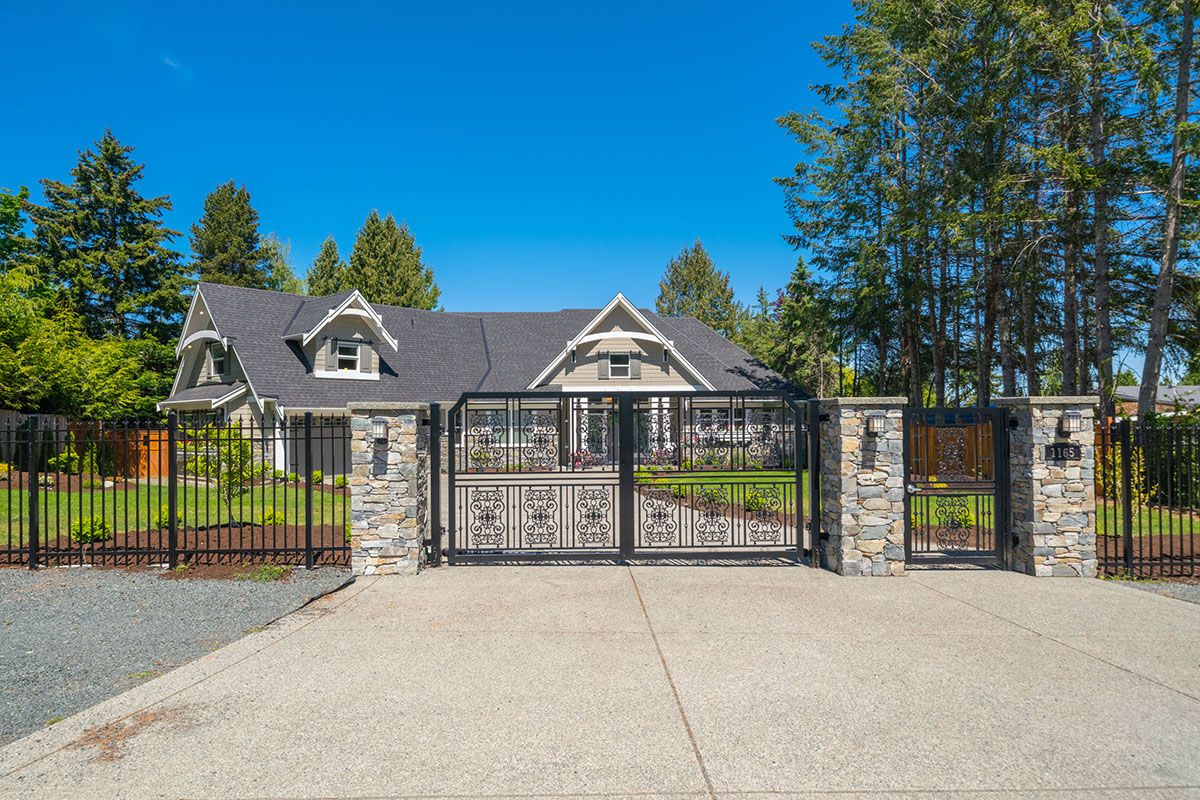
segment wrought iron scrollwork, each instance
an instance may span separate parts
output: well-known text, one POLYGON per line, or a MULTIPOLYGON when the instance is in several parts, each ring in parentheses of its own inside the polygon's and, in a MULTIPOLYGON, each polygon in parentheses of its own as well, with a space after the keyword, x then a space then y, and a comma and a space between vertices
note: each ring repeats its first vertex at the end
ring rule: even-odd
POLYGON ((464 434, 468 469, 495 469, 504 465, 505 455, 505 439, 507 424, 507 414, 503 409, 467 410, 467 422, 464 434))
POLYGON ((612 525, 611 516, 612 504, 608 488, 591 487, 579 489, 576 495, 575 524, 576 537, 579 544, 593 546, 610 544, 612 540, 612 525))
POLYGON ((662 546, 674 544, 678 533, 678 525, 676 519, 678 502, 671 487, 660 486, 647 489, 642 493, 642 512, 641 519, 642 537, 646 544, 662 546))
POLYGON ((937 522, 933 537, 942 549, 967 549, 970 542, 970 536, 972 529, 972 518, 967 496, 938 496, 935 514, 937 522))
POLYGON ((499 488, 478 488, 468 492, 469 524, 468 530, 471 540, 475 546, 500 546, 505 542, 506 516, 506 509, 503 490, 499 488))
POLYGON ((577 432, 580 449, 576 458, 577 466, 589 466, 606 463, 610 460, 610 429, 609 422, 610 412, 606 410, 584 410, 578 413, 578 425, 577 432))
POLYGON ((726 466, 729 460, 730 428, 731 415, 729 409, 698 409, 693 412, 693 456, 697 465, 706 466, 726 466))
POLYGON ((783 537, 783 500, 781 487, 776 485, 745 486, 743 498, 743 505, 748 514, 746 528, 748 541, 755 543, 779 543, 783 537))
POLYGON ((668 409, 651 409, 640 412, 642 425, 643 438, 638 459, 639 464, 656 466, 673 464, 676 460, 677 447, 674 436, 673 413, 668 409))
POLYGON ((730 525, 728 514, 730 503, 724 489, 712 486, 707 486, 695 492, 697 517, 695 522, 696 540, 705 544, 723 544, 728 540, 730 525))
POLYGON ((554 488, 529 488, 524 491, 523 502, 523 527, 524 541, 527 545, 548 547, 556 545, 559 539, 558 502, 554 488))
POLYGON ((521 449, 521 469, 552 469, 558 466, 558 421, 556 412, 547 410, 522 411, 522 423, 523 443, 521 449))
POLYGON ((761 467, 779 467, 782 463, 782 411, 773 409, 747 409, 745 416, 745 430, 746 452, 749 459, 755 462, 761 467))
POLYGON ((958 426, 950 427, 934 428, 934 440, 935 462, 933 474, 942 482, 964 481, 973 479, 974 470, 968 465, 968 429, 958 426))

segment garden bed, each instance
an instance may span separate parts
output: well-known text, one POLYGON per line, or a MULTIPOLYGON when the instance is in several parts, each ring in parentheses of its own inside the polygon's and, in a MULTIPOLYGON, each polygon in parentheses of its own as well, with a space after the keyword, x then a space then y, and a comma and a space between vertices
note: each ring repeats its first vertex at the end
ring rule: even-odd
MULTIPOLYGON (((1183 534, 1177 533, 1168 535, 1165 531, 1160 534, 1133 536, 1133 577, 1177 577, 1200 576, 1200 534, 1189 533, 1183 534)), ((1125 542, 1122 536, 1099 536, 1097 540, 1097 553, 1102 573, 1109 575, 1124 575, 1125 542)))
MULTIPOLYGON (((124 488, 130 483, 124 478, 94 474, 43 472, 39 474, 39 490, 44 491, 77 492, 88 490, 112 490, 124 488)), ((28 491, 30 475, 27 471, 10 470, 5 478, 0 481, 0 494, 19 491, 28 491)))
MULTIPOLYGON (((202 565, 234 565, 266 563, 301 565, 305 560, 305 525, 284 524, 272 525, 246 524, 182 528, 178 531, 177 550, 179 563, 202 565)), ((164 563, 168 560, 168 532, 164 529, 119 531, 101 541, 80 545, 66 535, 41 543, 39 558, 43 565, 89 564, 96 566, 145 566, 164 563)), ((314 562, 321 565, 349 565, 350 549, 343 525, 313 525, 314 562)), ((0 564, 27 566, 27 550, 0 550, 0 564)))

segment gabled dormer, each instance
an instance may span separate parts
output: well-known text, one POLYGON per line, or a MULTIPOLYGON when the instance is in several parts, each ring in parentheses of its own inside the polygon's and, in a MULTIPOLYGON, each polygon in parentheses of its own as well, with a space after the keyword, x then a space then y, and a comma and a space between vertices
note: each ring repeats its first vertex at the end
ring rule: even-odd
POLYGON ((618 294, 580 330, 527 388, 532 389, 553 385, 579 390, 606 391, 625 389, 664 390, 713 389, 712 385, 677 349, 674 342, 668 338, 622 294, 618 294))
POLYGON ((399 343, 386 328, 380 315, 356 289, 351 291, 323 298, 314 298, 306 302, 283 339, 296 343, 302 350, 314 376, 319 378, 365 380, 379 380, 383 351, 386 347, 395 353, 399 343))

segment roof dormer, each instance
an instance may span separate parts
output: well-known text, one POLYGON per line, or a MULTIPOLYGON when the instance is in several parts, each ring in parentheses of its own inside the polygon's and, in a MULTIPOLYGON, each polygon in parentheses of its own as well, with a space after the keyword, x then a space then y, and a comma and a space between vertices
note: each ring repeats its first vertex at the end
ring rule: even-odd
POLYGON ((299 342, 302 347, 306 347, 319 338, 323 331, 336 321, 351 318, 359 320, 394 350, 398 350, 398 341, 386 328, 381 317, 356 288, 344 296, 336 295, 326 298, 314 298, 306 303, 306 307, 320 303, 324 300, 338 300, 337 304, 328 308, 323 315, 310 324, 306 320, 299 328, 284 335, 285 339, 299 342))

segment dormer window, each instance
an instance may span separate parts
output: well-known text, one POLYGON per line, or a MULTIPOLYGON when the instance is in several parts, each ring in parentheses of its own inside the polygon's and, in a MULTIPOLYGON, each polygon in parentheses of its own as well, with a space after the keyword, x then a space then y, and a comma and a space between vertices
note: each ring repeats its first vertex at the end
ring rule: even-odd
POLYGON ((359 372, 360 354, 358 342, 350 341, 341 341, 337 341, 336 358, 337 372, 359 372))
POLYGON ((223 346, 219 343, 215 343, 210 346, 211 372, 213 376, 221 376, 225 374, 226 368, 226 352, 223 346))
POLYGON ((609 355, 609 373, 612 378, 630 378, 630 355, 627 353, 614 353, 609 355))

